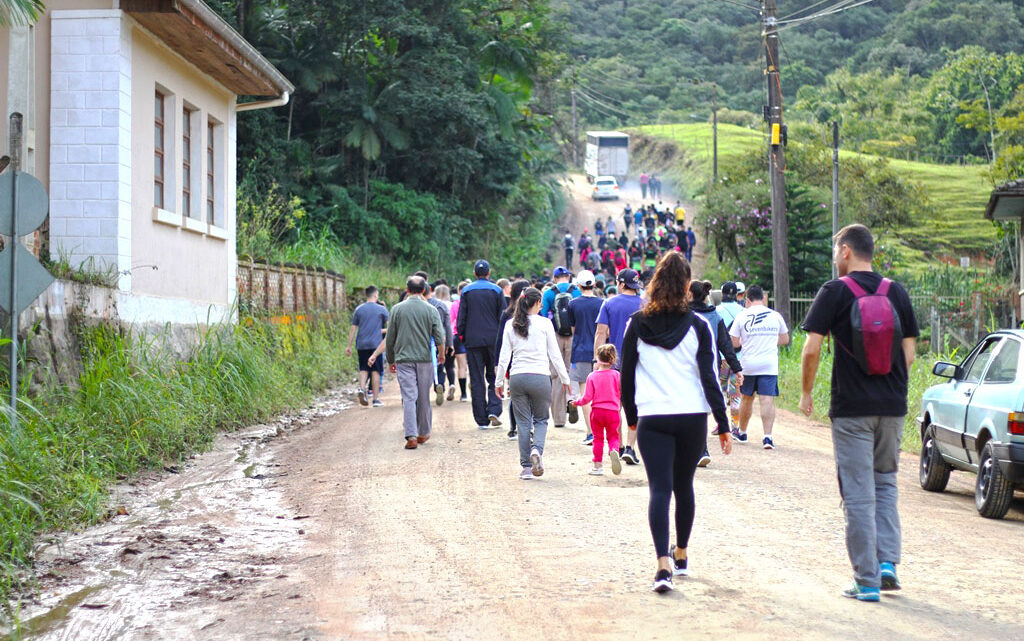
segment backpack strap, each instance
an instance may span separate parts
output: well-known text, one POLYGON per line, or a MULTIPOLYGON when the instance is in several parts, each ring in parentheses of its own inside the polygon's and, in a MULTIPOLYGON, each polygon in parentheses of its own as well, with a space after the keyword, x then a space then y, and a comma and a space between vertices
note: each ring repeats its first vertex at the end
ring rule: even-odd
POLYGON ((866 291, 850 276, 844 276, 839 279, 853 294, 858 299, 867 295, 866 291))
POLYGON ((875 294, 881 296, 887 296, 892 282, 889 278, 883 278, 875 294))

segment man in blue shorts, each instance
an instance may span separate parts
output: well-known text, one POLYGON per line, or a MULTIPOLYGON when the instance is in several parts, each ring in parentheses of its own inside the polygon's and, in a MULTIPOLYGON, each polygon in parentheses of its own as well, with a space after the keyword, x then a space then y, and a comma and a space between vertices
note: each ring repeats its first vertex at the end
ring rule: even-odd
POLYGON ((354 337, 358 356, 359 401, 364 407, 369 404, 367 393, 367 379, 370 379, 372 394, 374 395, 373 406, 378 407, 382 405, 381 401, 377 396, 381 386, 381 376, 383 372, 383 361, 379 359, 371 366, 367 363, 370 356, 383 340, 390 312, 378 301, 378 289, 371 285, 365 289, 366 301, 357 307, 352 317, 346 354, 351 356, 354 337))
POLYGON ((778 379, 778 347, 790 343, 788 328, 781 314, 765 306, 763 290, 758 286, 751 286, 747 292, 746 308, 736 316, 730 329, 733 345, 737 349, 741 348, 740 357, 744 378, 740 389, 741 397, 738 429, 733 430, 736 442, 747 443, 747 425, 752 414, 754 393, 760 397, 760 414, 764 431, 762 444, 764 449, 771 450, 775 448, 772 435, 772 430, 776 414, 775 399, 779 394, 778 379))

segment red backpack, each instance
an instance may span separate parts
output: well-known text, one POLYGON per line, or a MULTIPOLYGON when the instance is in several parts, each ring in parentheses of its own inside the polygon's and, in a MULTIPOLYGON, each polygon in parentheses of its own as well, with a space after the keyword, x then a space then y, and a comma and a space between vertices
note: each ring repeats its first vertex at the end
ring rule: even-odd
POLYGON ((852 355, 866 375, 886 375, 891 372, 894 355, 902 355, 901 346, 903 332, 899 316, 887 295, 893 281, 884 277, 874 294, 868 294, 855 280, 847 275, 840 279, 856 298, 855 304, 851 308, 850 316, 853 340, 852 351, 843 346, 844 350, 852 355))

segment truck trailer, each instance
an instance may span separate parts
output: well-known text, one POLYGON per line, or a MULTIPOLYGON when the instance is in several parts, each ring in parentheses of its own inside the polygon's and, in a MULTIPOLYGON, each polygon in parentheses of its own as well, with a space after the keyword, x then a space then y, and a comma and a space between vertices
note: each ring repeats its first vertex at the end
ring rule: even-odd
POLYGON ((588 181, 592 183, 599 176, 614 176, 620 184, 625 182, 629 171, 629 136, 625 133, 614 131, 587 131, 586 136, 586 151, 584 168, 588 181))

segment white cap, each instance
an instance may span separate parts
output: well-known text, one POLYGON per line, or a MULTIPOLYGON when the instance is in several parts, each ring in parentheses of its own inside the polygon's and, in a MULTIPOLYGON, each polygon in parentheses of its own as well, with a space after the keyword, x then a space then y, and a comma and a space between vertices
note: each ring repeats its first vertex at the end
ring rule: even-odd
POLYGON ((576 277, 577 283, 582 287, 593 287, 596 281, 594 274, 591 270, 581 270, 576 277))
POLYGON ((734 284, 736 284, 737 294, 739 294, 744 293, 746 288, 744 283, 738 281, 734 284))

